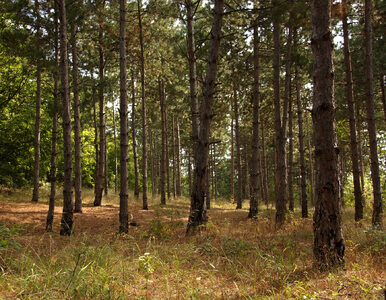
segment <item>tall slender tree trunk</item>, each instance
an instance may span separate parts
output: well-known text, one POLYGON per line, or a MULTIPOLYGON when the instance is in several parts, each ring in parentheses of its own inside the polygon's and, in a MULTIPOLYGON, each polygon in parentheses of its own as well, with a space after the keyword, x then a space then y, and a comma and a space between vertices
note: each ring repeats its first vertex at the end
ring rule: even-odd
POLYGON ((145 89, 145 63, 144 56, 143 33, 142 24, 141 7, 142 5, 140 0, 137 1, 138 11, 139 35, 140 45, 141 53, 140 51, 141 71, 141 86, 142 108, 142 145, 143 149, 142 154, 142 170, 143 184, 142 182, 143 190, 143 209, 146 210, 148 209, 148 199, 147 192, 148 186, 147 182, 148 178, 147 171, 148 166, 147 165, 147 121, 146 112, 145 89))
POLYGON ((185 4, 187 12, 187 48, 188 52, 189 72, 190 94, 191 109, 192 121, 192 131, 193 147, 193 151, 194 165, 196 160, 196 151, 199 132, 199 118, 198 99, 197 82, 196 59, 196 53, 194 33, 194 14, 196 7, 199 3, 194 4, 192 0, 186 0, 185 4))
POLYGON ((270 195, 269 186, 268 169, 266 153, 265 148, 265 143, 264 124, 264 120, 262 119, 260 124, 261 129, 261 133, 262 153, 262 160, 263 170, 263 174, 264 184, 263 182, 264 188, 265 202, 267 209, 270 195))
MULTIPOLYGON (((360 175, 361 187, 362 193, 363 193, 365 189, 364 172, 363 158, 362 153, 362 148, 361 127, 361 119, 359 103, 357 103, 356 107, 355 105, 356 113, 355 111, 356 117, 356 122, 357 142, 358 149, 359 163, 359 169, 360 175)), ((363 202, 365 202, 365 198, 363 196, 363 202)))
POLYGON ((330 29, 330 0, 311 0, 312 28, 312 38, 311 43, 313 55, 314 67, 314 95, 312 113, 315 135, 315 155, 318 173, 316 184, 317 196, 314 215, 314 245, 313 250, 316 261, 320 270, 326 270, 335 267, 344 263, 344 255, 345 245, 342 230, 341 208, 339 198, 338 165, 338 154, 336 137, 335 118, 334 91, 333 51, 332 36, 330 29))
POLYGON ((245 176, 244 193, 246 199, 250 199, 250 190, 249 171, 249 163, 248 152, 247 139, 245 135, 243 139, 244 141, 244 172, 245 176))
MULTIPOLYGON (((119 224, 119 233, 128 233, 128 102, 126 88, 126 0, 120 0, 120 201, 119 224)), ((115 117, 114 122, 115 124, 115 117)), ((115 131, 114 136, 115 138, 115 131)))
POLYGON ((192 183, 191 176, 192 178, 191 172, 192 174, 191 163, 191 155, 192 154, 188 153, 187 161, 188 165, 188 169, 187 167, 188 173, 188 183, 189 191, 189 195, 191 195, 192 189, 192 183))
POLYGON ((72 26, 72 56, 73 62, 72 77, 73 81, 74 111, 74 128, 75 150, 75 207, 74 212, 78 213, 82 213, 82 180, 81 157, 81 146, 80 123, 80 101, 79 96, 78 73, 77 48, 77 27, 74 23, 72 26))
MULTIPOLYGON (((105 137, 105 126, 104 93, 104 59, 103 28, 103 22, 100 22, 99 27, 99 90, 99 144, 98 171, 98 175, 96 181, 96 192, 94 202, 94 206, 101 206, 104 182, 105 162, 105 146, 106 142, 105 137)), ((102 9, 104 6, 105 0, 104 0, 102 4, 102 9)))
POLYGON ((238 186, 237 193, 237 202, 236 209, 241 209, 242 207, 242 180, 241 159, 240 142, 239 121, 238 104, 237 91, 236 84, 234 81, 233 93, 234 107, 235 129, 236 154, 237 174, 237 188, 238 186))
POLYGON ((176 198, 177 193, 176 192, 176 184, 177 186, 176 179, 176 152, 175 133, 175 119, 173 114, 172 119, 172 136, 171 134, 172 142, 172 146, 173 164, 173 172, 172 176, 173 186, 173 198, 176 198))
POLYGON ((211 206, 211 200, 213 196, 213 184, 212 186, 212 190, 211 189, 211 166, 212 150, 211 145, 210 143, 208 152, 209 151, 208 156, 209 154, 208 160, 208 164, 206 173, 206 189, 207 187, 206 194, 205 202, 206 204, 206 209, 209 210, 211 206), (212 192, 212 194, 211 195, 211 190, 212 192))
POLYGON ((64 165, 63 201, 63 211, 61 221, 61 226, 60 235, 72 235, 73 219, 73 211, 72 188, 72 148, 71 125, 70 103, 69 94, 67 46, 67 30, 66 11, 65 0, 60 0, 59 4, 60 22, 60 35, 61 71, 61 88, 63 131, 64 165))
POLYGON ((216 163, 216 142, 213 146, 213 150, 212 165, 212 172, 214 180, 214 200, 216 203, 217 199, 218 192, 217 187, 217 180, 216 163))
POLYGON ((176 119, 176 191, 177 197, 180 197, 181 195, 181 144, 180 131, 179 120, 177 116, 176 119))
MULTIPOLYGON (((258 193, 259 185, 258 181, 261 176, 259 165, 259 130, 260 86, 259 75, 260 77, 259 62, 259 39, 258 24, 258 20, 255 16, 253 23, 253 84, 252 88, 253 92, 252 96, 253 116, 252 138, 251 142, 252 154, 250 176, 251 186, 252 188, 250 198, 250 206, 249 211, 248 218, 257 218, 258 210, 258 193)), ((256 8, 256 1, 254 1, 254 8, 256 8)))
POLYGON ((98 171, 99 162, 98 164, 99 157, 99 153, 98 134, 97 117, 96 106, 95 91, 93 91, 93 100, 92 98, 93 104, 93 113, 94 133, 94 138, 95 158, 95 178, 94 191, 94 195, 96 195, 97 191, 98 171))
POLYGON ((386 75, 381 74, 380 77, 380 84, 381 94, 382 106, 383 104, 384 117, 385 123, 386 121, 386 100, 385 93, 384 80, 384 76, 386 75))
POLYGON ((233 204, 235 201, 234 181, 235 176, 234 159, 234 119, 232 114, 231 121, 231 200, 233 204))
MULTIPOLYGON (((117 160, 117 146, 116 129, 116 125, 115 108, 115 101, 113 104, 113 128, 114 146, 114 191, 116 195, 118 186, 117 181, 117 171, 118 167, 117 160)), ((125 6, 125 1, 123 4, 124 8, 125 6)), ((126 102, 127 100, 127 95, 126 97, 126 102)))
POLYGON ((371 173, 373 192, 373 211, 372 222, 373 226, 377 226, 382 227, 382 200, 379 170, 379 164, 377 148, 376 126, 373 81, 373 62, 372 39, 372 26, 371 22, 372 16, 372 0, 365 0, 365 58, 366 96, 366 103, 367 121, 369 137, 371 169, 371 173))
POLYGON ((159 93, 160 99, 161 121, 161 128, 162 130, 161 135, 162 141, 161 139, 162 147, 161 153, 160 180, 160 184, 161 204, 166 204, 165 186, 166 168, 167 168, 166 163, 166 143, 167 139, 166 130, 166 110, 165 99, 163 93, 163 82, 159 77, 159 93))
POLYGON ((136 133, 136 125, 135 112, 136 108, 135 99, 135 80, 134 71, 132 68, 132 72, 131 76, 132 78, 131 82, 132 104, 132 111, 131 115, 132 119, 132 143, 133 153, 135 182, 134 183, 134 197, 138 199, 139 197, 139 174, 137 150, 136 133))
MULTIPOLYGON (((170 174, 169 155, 169 144, 168 131, 167 112, 167 107, 165 107, 165 114, 166 132, 166 160, 165 164, 166 172, 166 182, 167 194, 167 198, 170 199, 170 174)), ((164 102, 165 100, 165 93, 163 89, 164 102)))
MULTIPOLYGON (((276 223, 280 226, 285 220, 287 197, 286 170, 285 138, 285 123, 281 121, 280 96, 280 26, 277 20, 273 20, 274 27, 273 31, 274 43, 274 59, 273 63, 274 75, 274 100, 275 122, 276 161, 275 176, 275 187, 276 209, 276 218, 275 216, 276 223)), ((283 121, 286 117, 286 103, 284 103, 283 121)))
POLYGON ((108 195, 108 189, 109 185, 108 178, 108 149, 107 145, 108 145, 107 141, 107 137, 105 133, 105 145, 104 143, 105 151, 105 156, 104 160, 105 164, 104 169, 104 194, 107 195, 108 195))
POLYGON ((315 205, 315 183, 314 172, 315 174, 314 167, 314 159, 312 143, 312 132, 313 132, 310 124, 308 124, 308 141, 309 157, 310 177, 310 191, 311 201, 312 205, 315 205))
POLYGON ((58 4, 56 3, 54 4, 55 10, 54 14, 55 32, 55 60, 54 83, 54 99, 52 115, 52 135, 51 156, 50 177, 50 181, 51 185, 50 189, 49 206, 46 222, 46 232, 52 232, 55 205, 56 195, 56 191, 57 169, 56 165, 57 155, 57 142, 58 120, 58 104, 59 96, 59 67, 60 69, 59 60, 59 33, 58 10, 58 4))
POLYGON ((155 165, 155 161, 154 157, 155 155, 154 144, 154 140, 152 132, 152 125, 151 123, 149 127, 148 125, 149 144, 151 146, 149 147, 150 153, 150 161, 151 181, 152 187, 151 189, 152 193, 152 197, 154 198, 156 194, 156 182, 155 165))
POLYGON ((221 34, 221 29, 223 14, 224 0, 215 0, 214 4, 213 23, 211 31, 211 36, 209 46, 209 51, 206 74, 203 87, 203 97, 200 112, 200 127, 199 138, 197 144, 197 159, 194 172, 194 178, 193 189, 191 197, 191 202, 190 213, 187 226, 187 234, 194 233, 201 224, 205 224, 207 220, 206 212, 204 207, 206 184, 205 176, 207 172, 209 148, 210 127, 212 116, 213 101, 215 90, 217 73, 218 57, 221 34))
MULTIPOLYGON (((295 63, 295 76, 296 100, 297 106, 298 128, 299 150, 299 156, 300 178, 301 206, 302 218, 308 218, 308 208, 306 186, 306 177, 305 154, 304 140, 303 119, 303 110, 301 97, 300 92, 299 74, 298 65, 298 60, 295 63)), ((294 40, 295 46, 297 49, 297 30, 294 30, 294 40)))
POLYGON ((35 113, 35 129, 34 152, 34 166, 33 189, 32 202, 38 202, 39 196, 39 180, 40 158, 40 138, 41 116, 41 75, 40 52, 40 20, 39 1, 35 0, 36 22, 36 53, 37 51, 36 60, 36 90, 35 113))
POLYGON ((349 119, 350 137, 350 144, 352 167, 354 187, 355 205, 355 220, 358 221, 363 218, 363 197, 360 184, 359 159, 358 154, 358 146, 356 134, 356 124, 357 120, 355 118, 355 105, 353 95, 353 85, 352 72, 351 57, 349 45, 348 29, 346 8, 346 1, 344 0, 342 1, 343 11, 343 20, 342 18, 343 26, 344 50, 345 71, 346 75, 346 96, 348 104, 349 119))
POLYGON ((282 128, 284 140, 284 148, 285 150, 286 136, 286 122, 288 117, 289 148, 288 159, 288 166, 286 165, 287 171, 286 175, 287 185, 286 194, 287 192, 287 200, 289 204, 289 210, 293 211, 294 200, 293 199, 293 184, 292 175, 293 167, 292 169, 293 157, 293 143, 292 139, 293 135, 292 120, 292 105, 291 82, 291 76, 292 36, 292 27, 290 24, 288 27, 288 31, 286 47, 286 66, 285 83, 283 117, 282 128), (288 115, 286 114, 288 109, 288 115))

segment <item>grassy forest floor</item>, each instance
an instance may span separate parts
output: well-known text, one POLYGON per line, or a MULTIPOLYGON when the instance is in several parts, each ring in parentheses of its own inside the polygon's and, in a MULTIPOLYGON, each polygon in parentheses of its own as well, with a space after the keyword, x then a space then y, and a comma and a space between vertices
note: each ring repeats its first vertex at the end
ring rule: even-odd
MULTIPOLYGON (((385 264, 386 244, 385 232, 371 229, 370 210, 360 224, 353 221, 353 208, 344 208, 344 234, 346 241, 346 269, 328 273, 319 273, 314 266, 312 248, 313 241, 312 218, 302 220, 298 211, 289 216, 283 228, 276 230, 274 224, 274 210, 261 207, 258 221, 247 220, 247 209, 235 210, 233 203, 215 203, 208 213, 210 220, 205 231, 195 237, 185 237, 186 222, 189 209, 189 199, 170 200, 166 206, 160 206, 157 199, 150 200, 150 210, 142 211, 140 203, 131 198, 129 208, 133 219, 139 224, 135 227, 131 227, 128 235, 117 235, 118 225, 119 196, 109 194, 101 207, 92 207, 92 191, 84 191, 84 214, 75 214, 74 236, 68 237, 58 236, 61 213, 61 202, 55 210, 54 233, 45 233, 45 221, 47 210, 48 191, 41 191, 42 202, 33 204, 29 192, 3 189, 0 194, 0 299, 64 299, 241 299, 383 299, 386 280, 386 268, 385 264)), ((249 207, 246 200, 243 207, 249 207)))

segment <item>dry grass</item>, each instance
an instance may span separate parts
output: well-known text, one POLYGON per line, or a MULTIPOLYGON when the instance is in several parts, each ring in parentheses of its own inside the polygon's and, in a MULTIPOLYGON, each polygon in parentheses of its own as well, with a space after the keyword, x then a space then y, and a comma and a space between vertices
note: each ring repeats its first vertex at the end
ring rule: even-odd
POLYGON ((247 220, 247 210, 234 210, 234 205, 227 203, 215 203, 209 213, 210 220, 205 230, 195 237, 185 237, 185 228, 188 212, 188 199, 170 200, 166 206, 158 205, 159 198, 152 200, 149 211, 143 211, 139 202, 130 199, 130 212, 139 227, 131 227, 128 235, 117 235, 118 223, 118 196, 111 195, 104 199, 104 207, 92 207, 92 190, 84 193, 84 213, 75 215, 75 235, 71 237, 58 236, 61 206, 55 210, 54 233, 49 234, 44 232, 47 203, 31 204, 28 191, 1 191, 0 196, 0 238, 7 244, 0 247, 0 298, 57 299, 67 298, 84 299, 240 299, 337 299, 383 299, 385 284, 385 232, 371 230, 369 216, 360 223, 354 223, 352 208, 346 208, 344 216, 344 232, 346 240, 346 268, 332 273, 320 273, 313 267, 312 242, 312 219, 300 219, 298 211, 289 216, 284 228, 276 231, 273 220, 274 211, 262 208, 257 221, 247 220), (5 232, 4 226, 13 230, 5 232))

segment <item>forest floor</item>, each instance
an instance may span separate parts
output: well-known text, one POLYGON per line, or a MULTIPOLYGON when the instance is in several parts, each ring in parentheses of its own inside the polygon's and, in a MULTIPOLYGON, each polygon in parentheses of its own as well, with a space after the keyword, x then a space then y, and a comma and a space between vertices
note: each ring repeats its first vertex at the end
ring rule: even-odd
MULTIPOLYGON (((129 198, 130 219, 137 221, 138 226, 130 227, 128 235, 117 235, 118 226, 119 196, 111 195, 104 198, 102 207, 92 207, 92 191, 85 191, 83 214, 75 214, 74 235, 70 237, 63 237, 58 234, 62 207, 59 202, 55 210, 53 233, 45 233, 48 191, 42 191, 40 203, 30 203, 30 192, 0 189, 0 299, 228 299, 384 299, 386 279, 386 236, 384 231, 370 229, 370 211, 362 222, 353 222, 353 208, 344 208, 344 234, 346 241, 345 268, 331 273, 319 273, 314 266, 312 248, 313 241, 312 218, 302 219, 298 211, 288 216, 286 223, 281 229, 276 229, 274 223, 274 210, 261 207, 258 220, 247 220, 247 209, 235 210, 234 205, 228 202, 213 203, 213 208, 208 212, 209 220, 205 230, 193 237, 186 237, 185 232, 190 199, 169 200, 167 205, 161 207, 158 203, 159 199, 150 200, 150 210, 142 211, 140 202, 129 198)), ((249 207, 246 200, 243 207, 249 207)))

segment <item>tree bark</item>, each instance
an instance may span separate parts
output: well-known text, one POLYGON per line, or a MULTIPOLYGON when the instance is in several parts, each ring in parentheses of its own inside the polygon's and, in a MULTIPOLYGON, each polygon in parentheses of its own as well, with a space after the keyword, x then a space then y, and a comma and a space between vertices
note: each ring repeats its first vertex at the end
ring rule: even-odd
MULTIPOLYGON (((281 121, 280 102, 280 26, 276 18, 273 23, 274 25, 273 33, 274 41, 274 60, 273 64, 274 74, 274 100, 275 122, 276 161, 275 176, 275 187, 276 209, 276 215, 275 219, 277 226, 283 224, 285 220, 287 197, 286 170, 285 138, 285 122, 283 125, 281 121)), ((284 103, 283 121, 286 119, 286 103, 284 103)))
MULTIPOLYGON (((260 91, 260 83, 259 78, 260 74, 259 65, 259 43, 258 20, 256 17, 253 23, 253 84, 252 88, 253 92, 252 96, 253 116, 252 141, 251 139, 252 154, 250 176, 251 186, 252 188, 250 198, 250 206, 249 211, 248 218, 257 218, 258 210, 258 195, 259 183, 258 181, 261 177, 259 165, 259 125, 260 91)), ((256 0, 254 3, 254 8, 256 8, 256 0)))
POLYGON ((141 52, 140 50, 141 72, 141 86, 142 108, 142 145, 143 149, 142 154, 142 170, 143 184, 142 182, 143 190, 143 209, 146 210, 148 209, 148 201, 147 192, 148 186, 147 182, 148 178, 147 173, 147 125, 146 112, 145 89, 145 65, 144 56, 143 33, 142 24, 141 7, 142 5, 140 0, 137 1, 138 11, 139 37, 140 42, 140 46, 141 52))
POLYGON ((176 193, 177 197, 180 197, 181 195, 181 144, 180 131, 179 120, 177 116, 176 118, 176 164, 176 193))
POLYGON ((241 209, 242 207, 242 180, 241 159, 240 143, 239 122, 238 104, 237 91, 236 84, 234 81, 233 93, 234 107, 235 129, 236 154, 237 174, 237 182, 238 186, 237 193, 237 202, 236 209, 241 209))
MULTIPOLYGON (((117 160, 117 146, 116 129, 116 125, 115 108, 115 100, 113 103, 113 128, 114 146, 114 191, 116 195, 118 186, 117 181, 117 171, 118 167, 117 160)), ((125 8, 125 1, 124 3, 123 2, 125 8)), ((127 95, 126 97, 126 102, 127 100, 127 95)), ((126 91, 126 86, 125 89, 126 91)))
POLYGON ((366 103, 367 121, 369 137, 371 169, 371 173, 373 192, 373 209, 372 222, 373 226, 377 226, 382 227, 382 201, 380 181, 379 166, 377 147, 376 128, 375 110, 373 84, 373 63, 372 40, 372 26, 371 22, 372 16, 372 0, 365 0, 365 68, 366 86, 365 90, 366 94, 366 103))
POLYGON ((311 201, 312 205, 315 205, 315 180, 314 172, 315 174, 314 167, 314 160, 312 142, 312 129, 310 124, 308 124, 308 141, 309 157, 310 177, 310 191, 311 201))
MULTIPOLYGON (((302 102, 300 94, 299 72, 298 67, 299 62, 295 61, 295 76, 294 81, 295 79, 296 97, 297 106, 298 126, 299 152, 300 181, 301 199, 301 208, 302 218, 308 218, 308 208, 306 186, 306 177, 305 154, 304 140, 303 119, 303 111, 302 102)), ((294 40, 295 46, 297 49, 297 30, 294 30, 294 40)))
POLYGON ((335 119, 334 88, 333 52, 332 35, 330 29, 330 0, 312 0, 311 5, 312 27, 312 36, 311 43, 313 55, 314 67, 314 93, 312 115, 315 134, 315 156, 317 168, 317 178, 316 185, 317 195, 314 216, 314 245, 313 250, 316 261, 320 270, 324 271, 335 267, 344 263, 344 255, 345 245, 342 230, 342 225, 341 210, 339 198, 338 165, 338 153, 336 137, 335 119))
MULTIPOLYGON (((166 132, 166 160, 165 164, 166 172, 166 181, 167 195, 168 201, 170 198, 170 175, 169 156, 169 145, 168 132, 167 113, 167 107, 165 107, 165 114, 166 132)), ((163 90, 164 102, 165 100, 165 91, 163 90)))
POLYGON ((134 170, 135 179, 134 186, 134 196, 137 200, 139 197, 139 174, 137 150, 136 133, 136 126, 135 111, 136 107, 135 100, 135 80, 134 71, 132 68, 132 75, 131 73, 132 81, 131 79, 132 105, 132 111, 131 115, 132 119, 132 146, 133 150, 134 170))
POLYGON ((66 11, 65 0, 60 0, 59 4, 60 22, 60 41, 61 63, 61 88, 62 108, 64 156, 64 173, 63 196, 63 211, 61 221, 61 226, 60 235, 72 235, 73 219, 73 211, 72 188, 72 148, 71 125, 70 103, 69 94, 67 46, 67 30, 66 11))
POLYGON ((249 163, 248 152, 247 139, 245 135, 243 139, 244 141, 244 145, 243 149, 244 155, 244 178, 245 176, 244 183, 244 191, 245 199, 250 199, 250 190, 249 171, 249 163))
MULTIPOLYGON (((93 100, 92 98, 93 104, 93 113, 94 133, 94 138, 95 158, 95 178, 94 191, 94 195, 96 195, 97 191, 98 170, 99 163, 98 162, 99 158, 99 154, 98 135, 97 117, 96 106, 95 91, 93 91, 93 100)), ((91 73, 91 79, 93 75, 91 73)))
POLYGON ((380 76, 380 82, 381 96, 383 108, 384 114, 384 119, 386 123, 386 102, 385 93, 384 80, 384 76, 382 73, 380 76))
POLYGON ((52 121, 52 135, 51 156, 50 179, 51 186, 50 188, 49 207, 47 215, 46 224, 46 232, 52 232, 55 205, 56 195, 56 191, 57 169, 56 165, 57 157, 57 142, 58 120, 58 107, 59 89, 58 91, 59 71, 60 66, 59 63, 59 33, 58 10, 57 3, 55 3, 54 21, 55 25, 55 68, 54 75, 54 92, 53 97, 54 97, 52 121))
MULTIPOLYGON (((120 201, 119 224, 119 233, 128 233, 128 102, 126 88, 126 0, 120 0, 120 201)), ((114 136, 115 138, 115 131, 114 136)))
POLYGON ((191 197, 191 202, 190 213, 187 228, 187 234, 193 233, 197 230, 199 226, 207 222, 206 212, 204 207, 206 184, 205 176, 207 171, 209 148, 210 127, 212 116, 213 99, 215 92, 219 50, 221 34, 221 29, 223 14, 224 0, 215 0, 214 6, 213 21, 210 38, 206 75, 203 87, 203 97, 200 112, 200 127, 199 138, 197 144, 197 159, 194 174, 194 178, 193 189, 191 197))
POLYGON ((172 142, 172 146, 173 164, 172 166, 173 170, 172 178, 173 184, 173 198, 175 199, 177 194, 176 191, 176 184, 177 186, 176 179, 176 152, 175 133, 175 119, 173 114, 172 119, 172 136, 171 134, 172 142))
POLYGON ((232 114, 231 121, 231 202, 234 203, 235 201, 234 180, 235 176, 234 159, 234 118, 232 114))
POLYGON ((163 95, 163 82, 159 77, 159 93, 160 99, 161 121, 161 135, 162 141, 161 139, 162 147, 161 153, 160 180, 160 184, 161 204, 164 205, 166 204, 165 183, 166 171, 166 142, 167 138, 166 131, 166 110, 165 99, 163 95))
POLYGON ((352 72, 351 57, 349 45, 348 28, 347 19, 346 4, 346 0, 342 1, 343 12, 343 16, 342 20, 343 26, 344 50, 344 54, 346 82, 346 96, 348 104, 349 119, 350 139, 350 144, 352 167, 354 188, 355 204, 355 220, 358 221, 363 218, 363 197, 360 184, 360 179, 358 150, 358 146, 356 134, 356 123, 357 121, 355 117, 355 105, 353 95, 353 85, 352 72))
POLYGON ((35 0, 36 20, 36 50, 37 54, 36 59, 36 90, 35 113, 35 128, 34 151, 34 166, 33 189, 32 202, 38 202, 39 196, 39 180, 40 158, 40 138, 41 116, 41 75, 40 52, 40 22, 39 1, 35 0))
MULTIPOLYGON (((104 56, 103 33, 103 22, 100 22, 99 27, 99 146, 98 169, 98 175, 96 181, 96 192, 94 202, 94 206, 101 206, 104 182, 105 162, 105 146, 106 142, 105 137, 105 122, 104 99, 104 56)), ((102 3, 102 9, 104 6, 105 0, 102 3)))
POLYGON ((82 180, 81 157, 81 147, 80 124, 80 103, 79 96, 78 73, 77 48, 77 27, 74 23, 72 26, 72 53, 73 65, 72 74, 73 84, 74 106, 74 128, 75 150, 75 207, 74 212, 78 213, 82 213, 82 180))
POLYGON ((197 82, 196 59, 196 53, 194 33, 194 14, 196 7, 199 3, 195 4, 190 0, 186 0, 185 4, 187 12, 187 48, 188 52, 189 72, 190 93, 192 122, 192 132, 193 146, 193 150, 194 166, 196 159, 196 151, 199 132, 199 118, 198 99, 197 82))
MULTIPOLYGON (((362 192, 363 192, 365 188, 364 173, 364 167, 363 163, 362 148, 361 127, 361 120, 359 104, 358 102, 356 106, 355 105, 356 111, 356 125, 357 139, 359 162, 359 168, 361 184, 361 188, 362 192)), ((363 196, 363 202, 365 202, 365 198, 363 196)))
POLYGON ((108 185, 109 187, 108 178, 108 149, 107 145, 108 145, 107 141, 107 137, 105 133, 105 145, 104 143, 105 151, 105 156, 104 163, 105 161, 104 172, 104 194, 107 195, 108 195, 108 185))

